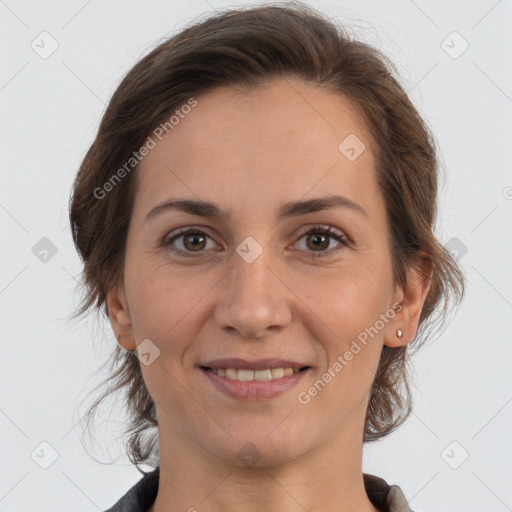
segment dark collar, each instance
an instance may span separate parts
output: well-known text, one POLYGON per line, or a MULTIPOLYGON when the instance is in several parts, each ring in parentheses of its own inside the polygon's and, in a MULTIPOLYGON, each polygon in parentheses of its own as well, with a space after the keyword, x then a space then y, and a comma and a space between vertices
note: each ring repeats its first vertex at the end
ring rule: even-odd
MULTIPOLYGON (((158 490, 159 478, 159 467, 148 473, 143 473, 144 475, 137 483, 110 508, 104 512, 147 512, 156 500, 158 490)), ((363 473, 363 477, 365 489, 370 500, 374 506, 383 512, 413 512, 410 508, 402 491, 397 485, 390 485, 383 479, 377 476, 363 473)))

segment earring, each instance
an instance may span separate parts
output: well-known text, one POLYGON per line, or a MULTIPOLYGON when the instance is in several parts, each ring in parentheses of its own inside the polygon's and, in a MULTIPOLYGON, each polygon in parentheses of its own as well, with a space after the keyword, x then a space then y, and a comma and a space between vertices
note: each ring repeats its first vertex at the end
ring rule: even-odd
POLYGON ((401 329, 398 329, 397 332, 397 337, 401 339, 403 337, 403 333, 401 329))

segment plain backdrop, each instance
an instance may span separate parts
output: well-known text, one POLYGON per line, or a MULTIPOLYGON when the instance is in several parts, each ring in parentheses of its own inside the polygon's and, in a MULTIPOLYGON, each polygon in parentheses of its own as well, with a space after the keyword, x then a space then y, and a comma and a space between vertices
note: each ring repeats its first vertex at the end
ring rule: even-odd
MULTIPOLYGON (((72 243, 67 214, 70 185, 98 127, 105 106, 123 75, 147 52, 197 16, 250 2, 211 0, 80 0, 56 1, 0 0, 0 103, 2 156, 0 180, 0 273, 1 350, 0 423, 1 436, 0 511, 105 511, 141 477, 122 452, 122 443, 113 441, 106 425, 100 440, 105 447, 91 457, 79 440, 79 402, 106 375, 97 371, 116 344, 109 326, 85 321, 79 324, 67 321, 79 301, 76 289, 81 265, 72 243)), ((433 129, 443 158, 445 178, 441 185, 437 235, 456 254, 468 277, 467 296, 447 328, 414 358, 414 412, 405 425, 386 439, 365 447, 363 470, 400 485, 415 512, 512 511, 512 335, 512 257, 512 74, 509 54, 512 47, 512 1, 396 0, 387 3, 375 0, 311 1, 307 2, 352 27, 359 37, 383 50, 395 62, 410 96, 433 129)), ((114 416, 123 424, 122 403, 114 416)))

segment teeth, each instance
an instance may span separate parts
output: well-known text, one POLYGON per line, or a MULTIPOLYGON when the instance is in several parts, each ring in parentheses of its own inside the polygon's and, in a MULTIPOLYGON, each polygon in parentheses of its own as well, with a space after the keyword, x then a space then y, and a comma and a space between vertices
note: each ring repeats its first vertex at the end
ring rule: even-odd
POLYGON ((218 369, 214 368, 210 369, 211 372, 220 376, 226 377, 230 379, 244 382, 253 381, 267 381, 277 379, 297 373, 301 370, 298 368, 294 369, 290 367, 286 368, 277 368, 253 371, 251 370, 229 368, 225 369, 220 368, 218 369))
POLYGON ((285 371, 285 369, 283 368, 275 368, 277 369, 272 369, 271 372, 273 378, 280 378, 284 377, 285 371))
POLYGON ((255 377, 255 372, 250 370, 233 370, 234 373, 237 372, 239 381, 253 381, 255 377))
POLYGON ((230 368, 231 369, 226 369, 226 377, 232 379, 238 380, 238 374, 237 370, 230 368))

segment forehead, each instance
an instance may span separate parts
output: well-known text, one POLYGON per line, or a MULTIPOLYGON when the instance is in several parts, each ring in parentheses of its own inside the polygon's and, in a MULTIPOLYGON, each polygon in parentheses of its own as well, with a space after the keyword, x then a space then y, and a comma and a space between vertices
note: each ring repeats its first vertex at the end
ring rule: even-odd
POLYGON ((280 79, 250 90, 228 87, 219 88, 196 97, 197 105, 181 115, 169 133, 165 134, 139 165, 135 210, 144 205, 146 211, 153 205, 170 197, 193 197, 213 201, 230 209, 244 205, 249 208, 261 208, 267 204, 329 193, 338 192, 356 202, 368 205, 379 200, 375 181, 372 142, 363 121, 349 100, 340 95, 291 79, 280 79))

